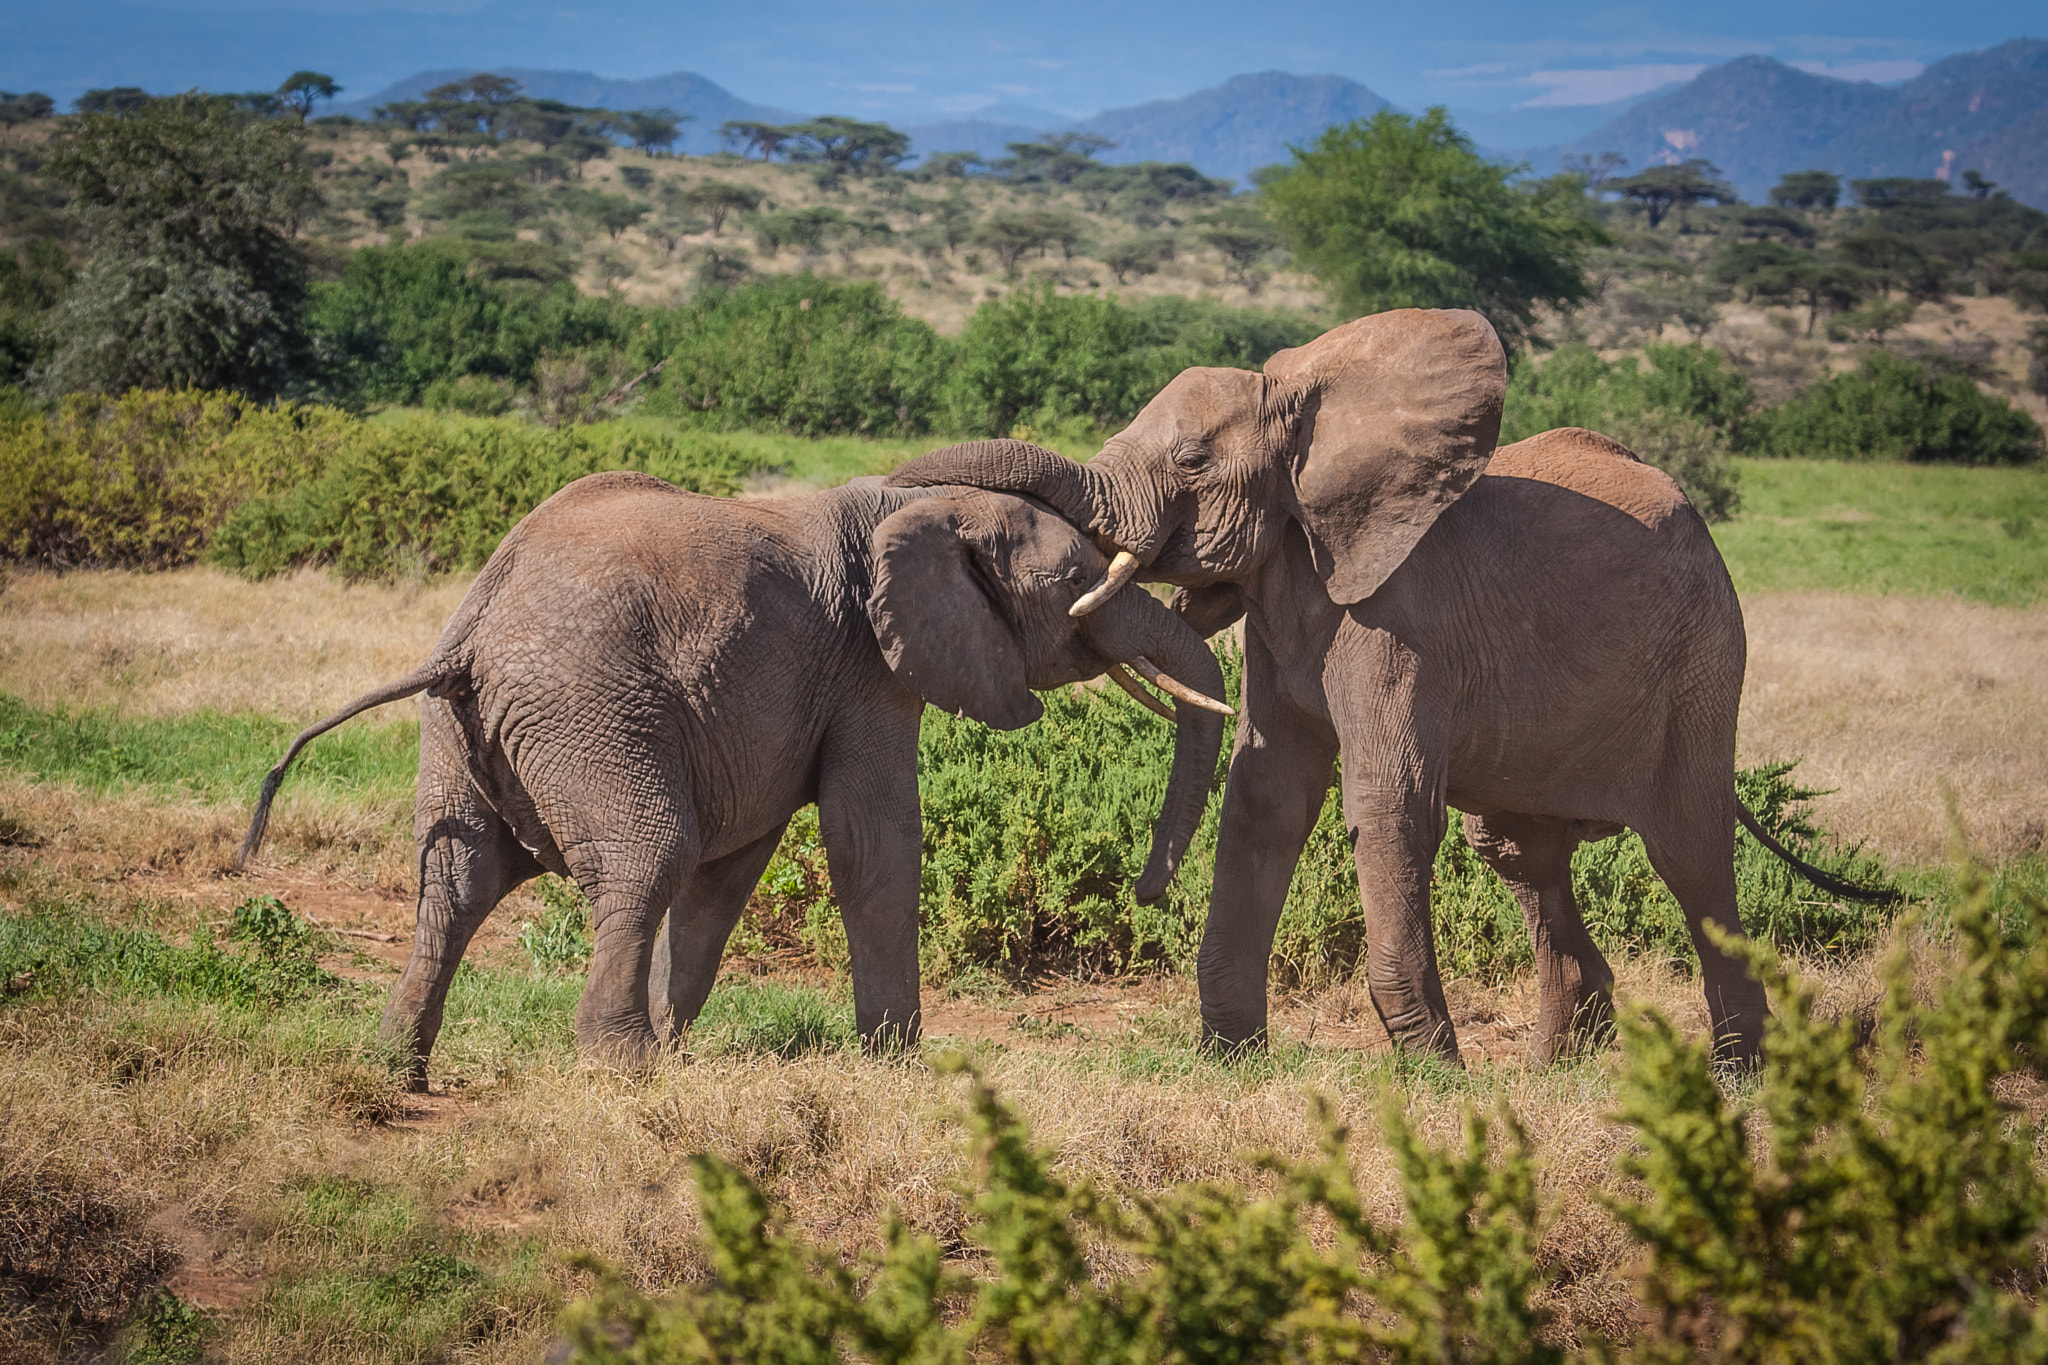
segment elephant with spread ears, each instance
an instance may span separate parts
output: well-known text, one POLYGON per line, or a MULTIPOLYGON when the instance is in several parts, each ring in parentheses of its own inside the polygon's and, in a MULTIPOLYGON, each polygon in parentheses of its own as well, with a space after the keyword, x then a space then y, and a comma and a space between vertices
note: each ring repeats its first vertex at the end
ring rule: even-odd
MULTIPOLYGON (((1106 571, 1106 558, 1071 524, 1027 498, 973 488, 887 488, 878 477, 804 497, 740 502, 694 495, 638 473, 585 477, 550 497, 506 535, 421 667, 304 730, 266 779, 241 857, 255 853, 284 773, 307 742, 360 712, 424 692, 415 822, 420 864, 416 941, 384 1016, 384 1036, 412 1046, 412 1084, 422 1088, 453 974, 474 933, 507 892, 545 871, 572 878, 592 904, 593 965, 575 1017, 579 1048, 614 1063, 640 1065, 693 1020, 713 987, 722 950, 794 811, 816 801, 836 898, 846 926, 858 1032, 871 1050, 899 1049, 918 1037, 921 825, 916 766, 920 715, 926 702, 1007 730, 1043 714, 1033 691, 1093 678, 1128 663, 1176 698, 1176 752, 1138 892, 1155 897, 1171 878, 1204 811, 1222 738, 1224 677, 1205 640, 1158 600, 1133 592, 1095 614, 1073 615, 1073 605, 1106 571)), ((1058 458, 1021 442, 993 441, 952 452, 974 463, 1058 458)))
POLYGON ((1540 984, 1534 1059, 1555 1059, 1607 1027, 1613 977, 1574 904, 1570 860, 1578 844, 1635 829, 1691 927, 1716 1039, 1725 1056, 1755 1056, 1768 1012, 1763 987, 1709 930, 1740 937, 1732 847, 1736 821, 1840 895, 1856 891, 1790 858, 1743 809, 1733 787, 1737 712, 1745 664, 1743 617, 1708 529, 1670 478, 1601 435, 1565 428, 1496 450, 1507 368, 1494 328, 1473 311, 1403 310, 1360 318, 1270 359, 1262 372, 1200 367, 1182 372, 1086 465, 1015 445, 953 448, 910 461, 890 478, 898 486, 969 484, 1042 498, 1114 556, 1110 570, 1075 609, 1108 609, 1132 578, 1178 585, 1174 607, 1203 636, 1244 620, 1245 683, 1221 814, 1211 904, 1197 963, 1204 1034, 1213 1046, 1255 1045, 1267 1030, 1267 961, 1293 873, 1341 758, 1341 802, 1361 884, 1370 997, 1395 1042, 1458 1058, 1458 1041, 1438 975, 1429 899, 1433 861, 1454 805, 1477 852, 1505 880, 1525 914, 1540 984))

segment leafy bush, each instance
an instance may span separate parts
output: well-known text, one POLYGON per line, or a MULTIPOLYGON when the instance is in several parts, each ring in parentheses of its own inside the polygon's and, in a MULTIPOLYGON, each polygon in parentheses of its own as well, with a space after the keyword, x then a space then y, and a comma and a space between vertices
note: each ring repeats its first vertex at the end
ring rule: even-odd
MULTIPOLYGON (((1043 693, 1044 719, 1023 731, 1001 732, 928 708, 920 738, 919 771, 923 810, 922 947, 926 976, 943 980, 974 966, 1018 974, 1049 966, 1123 972, 1149 963, 1191 969, 1208 905, 1220 801, 1213 798, 1167 897, 1151 907, 1136 904, 1129 888, 1142 868, 1172 758, 1171 728, 1106 687, 1043 693)), ((1271 967, 1282 982, 1313 983, 1348 977, 1363 963, 1366 944, 1353 850, 1334 782, 1299 862, 1277 930, 1271 967)), ((1466 840, 1454 811, 1433 871, 1432 899, 1439 958, 1445 973, 1500 981, 1532 962, 1523 912, 1466 840)), ((1646 954, 1687 966, 1696 959, 1683 913, 1651 866, 1638 836, 1629 833, 1580 848, 1574 858, 1574 893, 1596 942, 1607 952, 1646 954)), ((1868 946, 1886 927, 1884 914, 1823 899, 1746 833, 1738 832, 1734 849, 1743 926, 1765 942, 1800 951, 1842 953, 1868 946)), ((1796 783, 1790 763, 1739 772, 1737 790, 1768 831, 1811 863, 1863 884, 1886 884, 1877 860, 1838 846, 1813 822, 1809 802, 1819 794, 1796 783)), ((816 926, 835 921, 828 881, 816 872, 815 825, 803 825, 770 868, 775 913, 809 932, 763 934, 758 901, 747 930, 788 946, 819 947, 816 926)), ((1227 644, 1218 649, 1229 697, 1241 690, 1241 658, 1227 644)), ((1227 752, 1218 756, 1217 787, 1227 768, 1227 752)))
MULTIPOLYGON (((1488 1122, 1468 1109, 1462 1149, 1430 1147, 1390 1102, 1382 1123, 1397 1170, 1404 1217, 1395 1225, 1376 1218, 1352 1180, 1345 1131, 1329 1122, 1320 1161, 1266 1157, 1270 1194, 1200 1183, 1127 1199, 1060 1180, 1017 1117, 977 1082, 966 1115, 976 1174, 968 1238, 983 1253, 979 1278, 950 1270, 935 1239, 891 1219, 882 1256, 859 1268, 781 1228, 752 1180, 714 1155, 693 1156, 710 1276, 657 1301, 611 1274, 566 1316, 576 1360, 592 1363, 918 1361, 1202 1361, 1549 1362, 1615 1360, 1616 1345, 1596 1340, 1570 1352, 1551 1335, 1543 1301, 1576 1267, 1542 1253, 1544 1222, 1529 1145, 1511 1110, 1488 1122)), ((1625 1359, 1786 1362, 2034 1360, 2048 1350, 2048 1314, 2038 1309, 2048 1198, 2031 1124, 2017 1121, 2005 1094, 2028 1083, 2048 1041, 2048 904, 2031 897, 2018 946, 2010 946, 1975 874, 1953 919, 1952 968, 1925 999, 1903 937, 1889 964, 1872 1045, 1863 1049, 1857 1015, 1820 1016, 1814 989, 1755 952, 1778 1005, 1759 1082, 1732 1100, 1705 1038, 1688 1041, 1651 1009, 1623 1013, 1620 1121, 1635 1139, 1617 1163, 1619 1191, 1600 1195, 1642 1257, 1640 1332, 1625 1359)))
POLYGON ((209 561, 253 577, 268 576, 301 564, 327 564, 352 581, 406 572, 480 568, 517 520, 562 486, 593 472, 623 469, 641 470, 692 491, 730 495, 752 464, 736 447, 713 438, 652 432, 621 423, 545 430, 515 419, 430 418, 414 415, 399 420, 359 425, 317 478, 243 504, 227 519, 208 549, 209 561))
POLYGON ((1274 351, 1311 340, 1320 328, 1306 319, 1176 299, 1131 306, 1112 298, 1058 295, 1049 285, 983 304, 971 318, 961 338, 948 397, 951 424, 962 432, 1002 436, 1020 424, 1049 427, 1075 418, 1106 427, 1128 421, 1179 371, 1191 365, 1261 366, 1274 351))
POLYGON ((802 273, 708 294, 690 308, 653 319, 651 349, 667 359, 658 389, 648 398, 645 410, 713 430, 772 429, 807 435, 854 433, 877 435, 925 430, 932 422, 935 398, 946 369, 945 345, 925 323, 905 317, 876 283, 843 284, 802 273))
POLYGON ((1983 393, 1967 375, 1931 370, 1879 350, 1867 351, 1855 371, 1823 380, 1760 419, 1756 453, 1786 457, 1852 460, 1900 460, 1981 465, 2018 465, 2040 460, 2045 446, 2042 430, 2032 417, 2001 398, 1983 393))
POLYGON ((56 566, 170 567, 194 559, 218 524, 242 501, 315 477, 356 427, 352 419, 332 408, 285 405, 267 409, 225 392, 136 390, 114 400, 74 395, 51 418, 25 411, 0 426, 0 556, 56 566))
POLYGON ((1586 345, 1565 346, 1540 366, 1518 355, 1511 370, 1500 438, 1504 445, 1559 427, 1578 426, 1608 435, 1675 478, 1707 521, 1722 521, 1733 515, 1739 503, 1736 476, 1728 458, 1745 441, 1752 395, 1748 380, 1716 350, 1698 344, 1654 344, 1644 349, 1651 368, 1645 372, 1631 356, 1608 364, 1586 345))
POLYGON ((412 246, 362 248, 350 257, 339 280, 314 287, 310 323, 334 361, 333 386, 354 403, 418 404, 439 386, 445 394, 462 378, 494 379, 529 385, 543 352, 568 353, 623 347, 634 334, 638 312, 609 298, 586 298, 565 282, 542 290, 491 280, 492 270, 510 268, 506 260, 459 242, 442 241, 412 246))

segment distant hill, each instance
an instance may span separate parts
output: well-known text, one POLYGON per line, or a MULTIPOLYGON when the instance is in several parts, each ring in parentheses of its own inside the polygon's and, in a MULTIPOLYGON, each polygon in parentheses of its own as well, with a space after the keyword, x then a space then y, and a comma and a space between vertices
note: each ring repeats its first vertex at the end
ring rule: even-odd
POLYGON ((1389 106, 1387 102, 1358 82, 1334 75, 1300 75, 1272 71, 1238 77, 1187 96, 1105 111, 1080 121, 1075 127, 1111 138, 1118 144, 1101 159, 1117 163, 1154 160, 1191 163, 1211 176, 1241 178, 1257 167, 1286 160, 1288 145, 1311 139, 1330 125, 1365 118, 1389 106))
POLYGON ((1694 157, 1709 159, 1751 200, 1760 199, 1786 170, 1825 166, 1823 152, 1834 140, 1868 125, 1889 110, 1898 92, 1877 85, 1814 75, 1762 56, 1747 56, 1709 69, 1675 90, 1639 102, 1614 121, 1552 152, 1548 164, 1531 157, 1539 174, 1553 170, 1558 156, 1616 151, 1629 158, 1629 170, 1694 157))
POLYGON ((1823 165, 1851 177, 1959 175, 1966 169, 1977 169, 2024 201, 2048 208, 2048 41, 2016 39, 1984 51, 1957 55, 1936 63, 1897 90, 1888 108, 1866 123, 1843 132, 1823 151, 1823 165))
MULTIPOLYGON (((583 107, 617 110, 659 108, 693 116, 683 126, 676 150, 702 155, 722 149, 716 129, 726 121, 747 120, 775 123, 797 121, 806 115, 743 100, 705 77, 687 71, 635 80, 604 78, 588 72, 493 66, 492 73, 520 81, 527 94, 583 107)), ((334 111, 367 118, 376 106, 396 101, 419 99, 428 89, 475 74, 478 68, 453 68, 419 73, 395 83, 370 98, 337 107, 334 111)))
POLYGON ((914 159, 940 152, 971 151, 990 161, 1007 155, 1008 143, 1028 141, 1066 125, 1068 121, 1049 114, 1044 120, 1027 123, 975 118, 906 126, 905 131, 911 136, 914 159))

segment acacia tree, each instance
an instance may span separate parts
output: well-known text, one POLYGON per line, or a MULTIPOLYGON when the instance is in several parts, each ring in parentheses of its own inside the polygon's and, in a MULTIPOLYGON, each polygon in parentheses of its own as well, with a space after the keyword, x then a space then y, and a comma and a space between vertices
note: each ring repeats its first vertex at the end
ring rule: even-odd
POLYGON ((333 99, 342 89, 331 76, 317 72, 302 70, 292 74, 278 88, 276 95, 288 107, 297 113, 299 122, 304 125, 316 101, 333 99))
POLYGON ((642 109, 623 113, 617 120, 618 127, 636 149, 649 154, 671 150, 680 135, 682 123, 695 117, 663 109, 642 109))
POLYGON ((158 98, 128 112, 84 114, 65 119, 44 171, 69 193, 69 206, 92 245, 90 257, 46 323, 54 353, 36 377, 46 395, 75 391, 117 392, 132 387, 234 388, 263 399, 284 391, 304 374, 312 356, 304 324, 307 266, 294 238, 300 222, 321 204, 294 125, 260 118, 203 95, 158 98))
POLYGON ((1742 202, 1734 187, 1719 178, 1720 170, 1706 160, 1694 158, 1673 165, 1653 166, 1634 176, 1606 181, 1602 188, 1603 192, 1615 193, 1641 204, 1646 211, 1648 228, 1654 229, 1671 210, 1682 211, 1699 203, 1738 204, 1742 202))
POLYGON ((734 211, 750 212, 759 206, 763 198, 761 192, 745 185, 715 180, 703 180, 681 191, 679 198, 687 208, 708 218, 714 236, 719 234, 728 215, 734 211))
POLYGON ((1583 254, 1608 238, 1589 216, 1580 180, 1567 178, 1515 185, 1520 168, 1488 162, 1452 124, 1442 107, 1415 119, 1386 109, 1366 120, 1329 128, 1308 146, 1294 149, 1289 163, 1261 176, 1260 199, 1297 259, 1317 275, 1342 311, 1354 316, 1399 307, 1470 307, 1485 314, 1511 349, 1531 336, 1538 307, 1572 308, 1590 295, 1583 254))

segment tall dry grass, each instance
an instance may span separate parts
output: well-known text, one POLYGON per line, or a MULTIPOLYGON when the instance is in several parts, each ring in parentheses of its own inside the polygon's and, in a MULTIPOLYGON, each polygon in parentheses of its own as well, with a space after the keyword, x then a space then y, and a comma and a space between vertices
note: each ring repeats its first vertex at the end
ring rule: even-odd
POLYGON ((113 571, 66 573, 14 572, 0 582, 0 688, 40 706, 109 707, 143 717, 206 711, 245 712, 310 721, 375 685, 408 672, 426 656, 469 585, 469 575, 441 577, 421 583, 348 585, 323 572, 309 571, 257 584, 206 567, 160 573, 113 571))
POLYGON ((1997 608, 1944 599, 1865 597, 1836 592, 1752 596, 1743 602, 1750 646, 1738 751, 1743 765, 1800 758, 1799 779, 1810 786, 1837 789, 1816 804, 1822 824, 1848 838, 1862 839, 1894 861, 1934 861, 1946 852, 1947 828, 1940 791, 1943 782, 1955 789, 1962 817, 1985 854, 2002 859, 2039 851, 2048 843, 2048 607, 1997 608))

